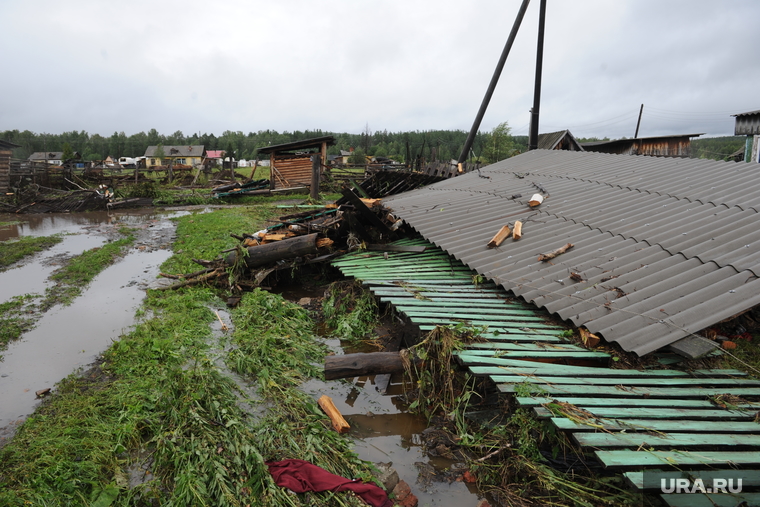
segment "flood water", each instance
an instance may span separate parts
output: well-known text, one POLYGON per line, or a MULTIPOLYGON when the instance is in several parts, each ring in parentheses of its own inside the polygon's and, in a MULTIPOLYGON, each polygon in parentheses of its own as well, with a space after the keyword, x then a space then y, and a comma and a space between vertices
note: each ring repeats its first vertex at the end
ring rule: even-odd
MULTIPOLYGON (((43 236, 64 233, 62 242, 21 265, 0 273, 0 303, 22 294, 44 294, 49 283, 46 278, 59 266, 61 258, 73 256, 100 245, 112 238, 119 227, 126 224, 145 233, 124 258, 98 275, 82 295, 67 307, 55 307, 41 316, 34 329, 9 346, 0 363, 0 445, 12 435, 16 427, 33 412, 39 402, 34 392, 54 387, 57 382, 80 369, 86 369, 106 349, 135 323, 135 313, 144 298, 145 288, 158 277, 160 265, 170 256, 174 225, 169 218, 183 212, 164 213, 144 212, 112 214, 94 213, 25 216, 0 214, 0 222, 19 222, 9 226, 0 226, 0 240, 24 236, 43 236)), ((420 470, 433 466, 437 471, 450 467, 455 463, 439 458, 433 460, 423 451, 421 433, 427 427, 424 419, 406 412, 401 396, 404 387, 399 378, 392 378, 387 390, 378 390, 374 376, 334 381, 311 380, 301 387, 316 399, 326 393, 351 426, 350 438, 359 457, 374 462, 390 463, 419 499, 419 506, 477 506, 479 495, 474 485, 458 482, 418 482, 420 470)), ((324 338, 329 347, 337 353, 345 353, 340 340, 324 338)), ((297 301, 303 294, 285 292, 282 296, 297 301)))

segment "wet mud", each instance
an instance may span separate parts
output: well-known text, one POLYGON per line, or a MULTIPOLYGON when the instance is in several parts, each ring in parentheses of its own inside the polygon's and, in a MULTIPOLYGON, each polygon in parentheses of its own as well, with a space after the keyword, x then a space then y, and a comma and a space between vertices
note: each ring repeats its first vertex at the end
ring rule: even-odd
MULTIPOLYGON (((127 225, 136 229, 138 240, 125 257, 99 274, 85 292, 68 307, 55 307, 40 316, 35 327, 9 346, 0 365, 0 446, 11 437, 19 424, 34 411, 40 400, 34 393, 50 387, 74 372, 86 370, 98 361, 99 355, 135 323, 135 313, 143 300, 146 287, 157 282, 160 265, 170 256, 175 227, 169 217, 188 211, 177 210, 161 214, 150 211, 119 214, 95 213, 35 216, 0 215, 0 223, 22 220, 12 225, 0 226, 0 240, 28 235, 45 236, 60 233, 65 234, 63 242, 0 274, 0 303, 23 294, 44 294, 50 274, 66 259, 117 237, 119 227, 127 225)), ((462 461, 456 456, 430 452, 425 445, 427 422, 424 418, 408 413, 404 399, 405 386, 400 375, 394 375, 388 384, 370 376, 334 381, 309 380, 301 388, 316 399, 327 394, 351 426, 350 437, 360 458, 377 463, 389 463, 409 485, 420 506, 475 506, 481 496, 473 484, 461 482, 462 461)), ((217 367, 234 380, 248 399, 241 397, 240 406, 254 414, 263 408, 251 400, 255 398, 255 387, 226 368, 222 359, 228 334, 233 329, 227 312, 217 310, 220 320, 212 325, 218 350, 217 367)), ((273 289, 287 299, 300 304, 317 315, 326 288, 309 279, 306 283, 294 283, 273 289)), ((338 354, 366 351, 334 338, 320 325, 318 329, 329 349, 338 354)), ((151 465, 146 462, 129 472, 131 482, 140 482, 151 465)))

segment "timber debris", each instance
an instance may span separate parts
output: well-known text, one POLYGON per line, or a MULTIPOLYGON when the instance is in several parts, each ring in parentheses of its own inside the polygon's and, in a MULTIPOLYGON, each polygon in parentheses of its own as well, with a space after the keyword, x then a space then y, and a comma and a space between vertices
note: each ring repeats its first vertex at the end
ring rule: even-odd
MULTIPOLYGON (((259 231, 241 231, 229 234, 239 242, 235 247, 221 253, 217 259, 210 260, 194 259, 204 270, 185 275, 161 274, 178 281, 164 288, 171 289, 202 282, 228 283, 234 293, 258 287, 270 286, 275 283, 277 272, 291 272, 303 266, 325 262, 353 250, 376 250, 390 247, 384 244, 397 238, 402 222, 383 208, 380 198, 360 198, 350 186, 344 186, 341 192, 343 197, 336 202, 323 207, 281 216, 271 225, 259 231), (221 276, 227 273, 231 276, 221 276)), ((260 182, 244 188, 225 186, 215 188, 219 195, 235 192, 255 192, 260 190, 246 190, 264 183, 260 182)))

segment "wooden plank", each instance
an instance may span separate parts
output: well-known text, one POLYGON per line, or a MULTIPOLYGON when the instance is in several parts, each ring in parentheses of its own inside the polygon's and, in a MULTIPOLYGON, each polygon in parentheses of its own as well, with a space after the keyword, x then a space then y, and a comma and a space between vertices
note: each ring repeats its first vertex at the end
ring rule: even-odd
MULTIPOLYGON (((593 409, 590 407, 612 406, 635 407, 663 407, 686 408, 704 408, 715 409, 722 408, 717 406, 707 399, 683 399, 661 398, 612 398, 596 397, 592 398, 586 397, 560 396, 551 398, 541 397, 516 397, 516 399, 521 406, 540 406, 550 401, 559 401, 573 404, 579 407, 593 409)), ((757 411, 760 405, 756 404, 742 404, 739 408, 753 409, 757 411)))
MULTIPOLYGON (((754 488, 760 486, 760 470, 743 469, 743 470, 724 469, 716 470, 690 470, 678 471, 650 469, 645 472, 652 477, 668 480, 668 486, 671 479, 688 479, 692 482, 698 478, 702 479, 703 483, 707 487, 712 485, 714 479, 721 479, 732 480, 734 486, 738 485, 737 479, 742 479, 742 488, 754 488)), ((660 491, 661 486, 659 481, 644 480, 644 471, 640 470, 638 471, 628 471, 623 473, 624 477, 629 484, 635 488, 641 490, 651 490, 660 491)))
POLYGON ((661 494, 660 496, 667 505, 671 507, 741 507, 745 505, 748 507, 760 505, 760 493, 752 492, 742 492, 738 494, 712 494, 708 495, 699 493, 691 494, 682 493, 680 494, 661 494))
MULTIPOLYGON (((501 327, 497 329, 490 328, 485 332, 478 335, 482 338, 489 340, 526 341, 526 340, 539 341, 566 342, 561 336, 561 330, 553 329, 532 329, 516 323, 511 327, 501 327)), ((422 331, 429 331, 434 329, 439 326, 432 324, 424 324, 416 323, 422 331)))
POLYGON ((519 316, 524 320, 539 322, 546 322, 545 316, 538 315, 535 311, 532 312, 519 309, 510 309, 506 308, 498 310, 488 309, 471 309, 452 312, 451 310, 447 311, 443 311, 433 308, 429 309, 417 307, 407 308, 405 311, 398 307, 396 308, 411 317, 434 318, 453 318, 465 320, 495 322, 494 319, 501 323, 508 317, 519 316))
MULTIPOLYGON (((623 419, 630 418, 663 419, 719 420, 753 420, 756 413, 751 411, 716 409, 702 409, 637 407, 633 408, 623 407, 595 407, 585 409, 595 417, 623 419)), ((550 418, 555 416, 548 408, 542 407, 532 408, 538 418, 550 418)))
POLYGON ((469 301, 471 300, 454 301, 450 299, 444 299, 434 298, 427 300, 421 300, 411 297, 384 297, 382 301, 390 303, 397 307, 422 307, 445 308, 482 308, 505 309, 517 309, 536 313, 535 308, 515 304, 499 298, 490 298, 486 300, 469 301))
POLYGON ((542 351, 549 352, 576 351, 587 351, 585 348, 569 343, 553 343, 539 342, 534 339, 531 343, 515 343, 507 341, 500 341, 478 342, 466 344, 469 352, 474 353, 482 351, 486 354, 488 351, 509 350, 542 351))
POLYGON ((601 419, 589 421, 592 425, 580 423, 564 417, 552 417, 551 421, 557 428, 562 430, 581 431, 585 430, 592 431, 604 430, 613 431, 625 430, 630 431, 688 432, 729 433, 760 433, 760 424, 753 421, 723 421, 648 419, 624 419, 620 420, 610 419, 601 419))
MULTIPOLYGON (((542 322, 543 317, 515 316, 515 318, 507 321, 499 321, 475 319, 462 319, 464 320, 471 321, 473 325, 488 326, 490 330, 497 329, 503 326, 511 325, 512 327, 518 324, 533 329, 557 329, 556 325, 542 322)), ((463 321, 453 317, 449 318, 439 318, 435 319, 429 318, 415 317, 415 323, 420 324, 434 324, 439 325, 456 324, 463 321)))
MULTIPOLYGON (((686 372, 675 370, 655 370, 645 373, 634 370, 617 369, 575 366, 498 358, 489 358, 490 367, 490 371, 481 371, 481 374, 508 374, 510 368, 526 372, 535 372, 540 375, 586 378, 594 376, 588 380, 592 381, 599 377, 617 377, 636 380, 643 379, 652 379, 660 377, 681 377, 690 378, 686 372)), ((465 364, 478 365, 483 364, 483 358, 465 351, 458 354, 465 364)), ((489 366, 480 366, 481 370, 489 366)), ((692 379, 703 381, 703 379, 692 379)), ((575 382, 581 384, 586 382, 575 382)))
POLYGON ((630 431, 660 431, 666 433, 673 431, 677 432, 702 433, 760 433, 760 424, 753 421, 715 421, 691 420, 645 419, 597 419, 589 421, 590 425, 576 422, 566 417, 552 417, 551 422, 560 430, 583 431, 583 430, 594 431, 602 430, 615 431, 623 430, 630 431))
POLYGON ((668 386, 679 387, 724 386, 728 389, 724 392, 730 392, 732 387, 755 387, 760 386, 760 380, 740 380, 728 378, 715 378, 707 379, 687 377, 661 377, 657 376, 637 377, 633 376, 625 377, 607 377, 605 372, 596 377, 583 376, 583 374, 576 376, 566 374, 566 372, 554 371, 551 366, 561 367, 563 365, 551 365, 547 363, 536 363, 545 366, 531 367, 518 366, 514 367, 470 366, 471 372, 477 375, 486 375, 491 377, 495 383, 515 382, 515 374, 524 381, 538 383, 593 385, 613 385, 624 384, 628 386, 644 386, 663 387, 668 386))
POLYGON ((677 449, 728 447, 760 447, 760 435, 736 434, 686 433, 669 433, 665 435, 630 432, 620 433, 603 433, 579 432, 572 435, 574 440, 580 445, 596 448, 655 448, 664 450, 677 449))
MULTIPOLYGON (((549 395, 594 395, 604 397, 630 397, 634 396, 641 397, 664 398, 703 398, 727 393, 729 389, 732 395, 742 397, 755 397, 760 396, 760 388, 727 388, 722 386, 706 387, 675 387, 667 388, 636 386, 637 387, 567 384, 546 384, 540 381, 529 382, 538 392, 549 395)), ((513 393, 525 388, 526 382, 518 378, 512 383, 498 384, 498 389, 504 393, 513 393)))
POLYGON ((714 467, 721 466, 732 469, 736 465, 760 465, 760 452, 756 451, 659 451, 599 450, 594 453, 606 468, 619 467, 645 467, 669 465, 708 466, 714 467))
MULTIPOLYGON (((520 358, 531 358, 535 359, 548 358, 560 359, 561 358, 580 358, 598 360, 609 360, 610 357, 608 353, 582 350, 554 351, 543 348, 536 348, 533 350, 507 350, 503 349, 499 350, 479 350, 467 349, 465 352, 469 355, 479 355, 483 358, 483 362, 487 363, 489 358, 499 357, 520 358)), ((459 352, 454 355, 460 355, 463 352, 459 352)))

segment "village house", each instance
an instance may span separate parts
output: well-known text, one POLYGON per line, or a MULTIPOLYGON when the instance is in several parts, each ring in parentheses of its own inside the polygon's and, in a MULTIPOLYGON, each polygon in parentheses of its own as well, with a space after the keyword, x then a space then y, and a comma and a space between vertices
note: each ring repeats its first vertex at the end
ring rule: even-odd
POLYGON ((204 145, 196 145, 194 146, 150 146, 146 149, 145 156, 145 166, 149 169, 153 167, 171 165, 178 165, 197 166, 203 163, 205 152, 204 145))
MULTIPOLYGON (((26 159, 30 162, 43 163, 50 165, 62 165, 64 161, 63 158, 63 152, 34 152, 26 159)), ((82 158, 80 152, 73 152, 74 159, 79 160, 82 158)))

